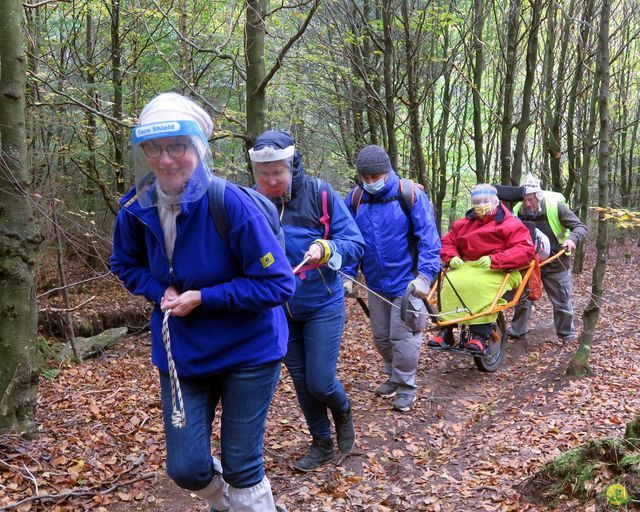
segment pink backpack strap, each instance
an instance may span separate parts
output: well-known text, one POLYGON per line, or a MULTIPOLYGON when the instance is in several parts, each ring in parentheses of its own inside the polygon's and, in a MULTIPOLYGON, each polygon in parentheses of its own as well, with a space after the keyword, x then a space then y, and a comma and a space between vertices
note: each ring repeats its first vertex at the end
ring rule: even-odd
POLYGON ((328 240, 329 239, 330 227, 330 216, 328 210, 328 193, 325 187, 321 192, 322 215, 319 220, 324 227, 324 234, 323 239, 328 240))

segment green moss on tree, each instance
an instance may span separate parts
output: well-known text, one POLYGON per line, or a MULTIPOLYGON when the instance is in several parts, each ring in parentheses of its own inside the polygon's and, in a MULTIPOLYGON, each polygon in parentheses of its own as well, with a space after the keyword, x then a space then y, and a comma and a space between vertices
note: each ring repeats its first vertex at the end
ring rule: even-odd
MULTIPOLYGON (((640 500, 640 450, 626 438, 604 438, 595 440, 566 452, 542 467, 539 471, 520 486, 521 491, 527 500, 553 507, 568 497, 584 500, 595 498, 605 503, 607 499, 605 493, 597 494, 595 482, 619 483, 625 487, 631 500, 640 500)), ((632 427, 633 421, 627 428, 627 433, 632 427)))
POLYGON ((624 438, 630 443, 637 449, 640 448, 640 416, 627 424, 625 431, 624 438))

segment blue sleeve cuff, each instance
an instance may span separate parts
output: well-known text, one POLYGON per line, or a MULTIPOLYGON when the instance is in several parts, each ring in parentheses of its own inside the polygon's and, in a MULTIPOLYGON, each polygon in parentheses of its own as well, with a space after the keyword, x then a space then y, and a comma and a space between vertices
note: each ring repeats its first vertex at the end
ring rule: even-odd
POLYGON ((224 299, 224 284, 220 284, 214 286, 202 288, 201 291, 201 295, 202 307, 206 310, 218 310, 222 309, 225 305, 226 301, 224 299))
POLYGON ((166 287, 157 282, 155 282, 149 286, 147 298, 152 301, 159 305, 160 305, 166 289, 166 287))

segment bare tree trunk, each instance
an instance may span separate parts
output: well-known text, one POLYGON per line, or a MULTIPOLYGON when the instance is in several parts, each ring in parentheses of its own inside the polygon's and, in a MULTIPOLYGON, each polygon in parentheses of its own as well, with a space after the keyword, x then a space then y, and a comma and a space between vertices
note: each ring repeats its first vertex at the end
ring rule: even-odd
POLYGON ((60 280, 60 286, 62 289, 66 312, 64 316, 64 322, 67 329, 67 334, 74 356, 78 362, 82 360, 77 348, 73 322, 73 317, 70 311, 71 303, 67 285, 66 272, 64 254, 64 248, 61 233, 61 229, 58 223, 57 215, 55 211, 56 207, 54 204, 52 216, 56 238, 56 245, 57 261, 60 280))
POLYGON ((558 5, 553 1, 549 1, 548 5, 547 14, 546 42, 544 50, 543 69, 543 83, 542 100, 544 107, 544 111, 541 116, 543 120, 542 127, 542 177, 546 183, 550 175, 550 169, 549 165, 550 153, 550 130, 553 123, 552 104, 554 81, 554 74, 556 43, 556 24, 558 9, 558 5))
POLYGON ((448 220, 448 224, 447 231, 451 230, 454 222, 456 221, 458 217, 456 213, 457 209, 457 204, 459 192, 461 175, 459 169, 456 169, 454 172, 451 192, 452 196, 451 204, 449 212, 448 220))
POLYGON ((256 137, 264 130, 265 120, 265 110, 266 88, 259 88, 265 77, 264 49, 265 27, 264 19, 267 11, 268 0, 247 0, 246 5, 245 38, 246 84, 246 109, 247 131, 248 138, 247 147, 252 147, 256 137))
MULTIPOLYGON (((407 71, 407 90, 409 115, 411 150, 411 156, 410 160, 414 165, 411 166, 418 178, 419 183, 423 185, 428 193, 429 185, 426 174, 426 167, 422 144, 422 128, 420 120, 420 110, 421 102, 418 95, 416 65, 417 56, 410 25, 408 0, 402 0, 401 8, 404 28, 406 61, 407 71)), ((444 105, 444 111, 447 112, 448 107, 444 105)), ((436 205, 436 213, 439 209, 436 205)))
MULTIPOLYGON (((599 170, 598 187, 598 205, 602 208, 607 208, 609 204, 609 192, 608 188, 610 164, 610 124, 608 103, 609 99, 610 65, 609 36, 610 0, 603 0, 601 9, 598 56, 598 72, 594 87, 599 89, 599 114, 600 124, 598 166, 599 170)), ((603 282, 607 267, 608 223, 604 217, 604 213, 600 211, 596 247, 596 264, 593 271, 591 296, 589 304, 583 314, 583 329, 579 346, 569 363, 567 370, 567 375, 582 376, 590 372, 588 364, 593 338, 600 312, 603 293, 603 282)))
POLYGON ((517 54, 517 47, 521 13, 521 0, 511 0, 509 9, 506 20, 505 19, 507 28, 505 74, 502 93, 503 112, 501 124, 500 155, 501 182, 504 186, 511 184, 510 180, 512 160, 512 150, 511 146, 513 118, 513 91, 517 66, 516 58, 517 54))
MULTIPOLYGON (((558 65, 557 85, 555 89, 555 101, 553 122, 551 126, 551 145, 550 149, 551 157, 551 163, 552 187, 554 191, 563 192, 561 171, 560 164, 562 153, 562 135, 561 131, 563 118, 565 115, 563 107, 564 97, 564 86, 567 67, 567 55, 570 42, 571 32, 570 28, 574 23, 575 0, 571 0, 564 22, 562 35, 560 40, 561 46, 561 52, 558 65)), ((569 197, 575 184, 575 173, 573 169, 569 168, 564 196, 569 197)))
MULTIPOLYGON (((373 102, 370 100, 365 102, 367 103, 367 122, 369 130, 369 139, 371 144, 375 145, 379 145, 378 132, 378 117, 373 106, 373 102)), ((363 40, 363 53, 364 69, 368 71, 371 64, 372 55, 370 38, 368 37, 363 40)), ((362 6, 363 16, 366 24, 369 21, 371 8, 369 0, 364 0, 362 6)), ((379 81, 376 74, 372 86, 376 91, 379 91, 379 81)))
MULTIPOLYGON (((123 90, 123 83, 121 63, 122 57, 122 43, 120 35, 120 0, 111 0, 111 53, 112 75, 113 98, 112 115, 115 120, 123 120, 124 103, 123 90)), ((114 147, 114 160, 116 184, 116 192, 119 196, 125 193, 126 187, 124 176, 124 146, 125 142, 123 128, 120 124, 114 122, 112 132, 114 147)))
MULTIPOLYGON (((97 130, 96 117, 93 112, 87 111, 85 115, 85 133, 87 149, 87 157, 85 162, 86 170, 86 181, 87 185, 85 191, 86 196, 89 202, 86 210, 95 211, 95 200, 94 185, 91 177, 95 177, 96 181, 100 179, 99 173, 97 168, 96 155, 97 143, 96 145, 97 130)), ((95 77, 96 73, 95 56, 95 31, 91 7, 88 3, 86 17, 86 68, 87 94, 90 99, 90 106, 97 111, 99 109, 98 100, 98 96, 95 77)))
MULTIPOLYGON (((567 149, 569 176, 576 176, 577 172, 580 168, 580 159, 575 147, 574 137, 574 133, 576 121, 576 105, 578 98, 578 91, 582 83, 585 70, 587 57, 586 57, 591 31, 591 26, 593 15, 593 8, 594 0, 587 0, 581 25, 580 35, 576 47, 576 67, 572 81, 568 100, 566 125, 567 139, 567 149)), ((581 184, 582 182, 582 176, 578 175, 581 184)), ((567 189, 564 194, 567 195, 567 189)))
POLYGON ((524 146, 527 132, 530 122, 531 103, 535 72, 537 64, 538 42, 538 34, 541 21, 542 4, 542 0, 535 0, 531 3, 532 13, 531 24, 527 47, 526 68, 526 72, 522 95, 522 105, 518 133, 517 133, 513 164, 511 172, 511 185, 519 185, 522 172, 522 163, 525 149, 524 146))
MULTIPOLYGON (((337 116, 340 129, 340 141, 342 145, 342 149, 346 163, 349 168, 355 167, 354 148, 357 152, 357 142, 355 149, 353 146, 355 135, 352 136, 351 124, 349 117, 349 110, 347 109, 340 103, 337 108, 337 116)), ((340 94, 340 86, 337 75, 334 73, 332 80, 332 84, 336 93, 337 98, 340 94)), ((357 94, 356 88, 351 88, 352 94, 357 94)), ((344 87, 348 88, 349 86, 344 83, 344 87)))
POLYGON ((394 11, 393 0, 383 0, 383 14, 384 48, 383 69, 385 96, 385 120, 387 136, 387 150, 393 169, 397 170, 398 166, 398 150, 397 139, 395 129, 395 95, 393 70, 394 68, 394 48, 392 36, 393 24, 393 13, 394 11))
MULTIPOLYGON (((640 123, 636 122, 634 125, 628 152, 625 158, 628 158, 627 162, 627 166, 630 170, 634 168, 634 154, 637 149, 638 129, 640 123)), ((633 204, 633 190, 634 186, 633 181, 633 172, 629 171, 627 179, 627 184, 625 187, 625 191, 622 197, 622 206, 629 209, 633 204)), ((635 108, 635 117, 637 118, 640 112, 640 108, 635 108)), ((636 173, 636 178, 639 173, 636 173)))
POLYGON ((23 8, 21 0, 5 0, 0 11, 0 31, 3 35, 0 39, 0 197, 0 300, 0 309, 4 312, 0 316, 0 433, 14 432, 26 435, 35 435, 37 428, 35 414, 38 377, 36 365, 36 340, 37 324, 34 271, 35 256, 38 239, 27 189, 31 180, 27 164, 25 113, 25 56, 23 48, 23 8))
MULTIPOLYGON (((362 78, 365 84, 364 89, 356 84, 347 80, 343 85, 348 92, 351 99, 351 107, 350 112, 352 120, 353 133, 344 133, 343 138, 350 141, 349 145, 357 152, 366 145, 365 138, 365 113, 368 105, 366 91, 367 75, 368 71, 367 66, 368 51, 364 49, 369 46, 369 37, 362 34, 362 29, 359 16, 356 8, 354 5, 350 13, 353 29, 357 36, 349 43, 351 67, 353 75, 362 78), (362 45, 358 44, 362 40, 362 45)), ((334 87, 336 92, 336 96, 340 98, 339 83, 334 80, 334 87)), ((363 14, 365 20, 368 19, 368 14, 363 14)), ((349 158, 350 162, 354 158, 349 158)))
POLYGON ((484 141, 482 123, 481 88, 484 65, 483 54, 483 46, 484 0, 474 0, 474 18, 473 37, 474 35, 473 47, 475 50, 475 60, 473 68, 473 87, 472 91, 473 103, 473 118, 475 155, 476 167, 475 171, 478 184, 485 181, 484 149, 483 147, 484 141))
MULTIPOLYGON (((628 130, 625 128, 618 130, 618 135, 619 141, 617 145, 617 153, 619 160, 619 165, 613 168, 620 168, 620 203, 622 207, 628 207, 631 178, 632 162, 627 161, 626 155, 628 144, 628 130)), ((620 116, 618 126, 627 126, 629 123, 629 89, 631 85, 631 74, 633 71, 633 67, 629 61, 629 52, 625 52, 622 57, 623 61, 621 66, 620 79, 621 84, 619 94, 621 107, 619 108, 620 116)), ((624 28, 623 45, 628 47, 629 41, 630 24, 626 23, 624 28)), ((639 124, 636 122, 634 128, 639 124)), ((612 193, 610 197, 615 197, 612 193)))
MULTIPOLYGON (((436 224, 440 231, 443 213, 443 205, 446 194, 447 184, 447 135, 448 131, 451 105, 451 77, 452 69, 448 66, 444 76, 444 85, 442 95, 442 119, 438 141, 437 154, 438 152, 438 179, 434 201, 436 224)), ((447 30, 445 39, 449 39, 447 30)))
POLYGON ((448 227, 447 231, 451 230, 453 224, 457 218, 457 204, 459 192, 461 176, 460 170, 462 165, 462 150, 466 132, 464 128, 467 122, 468 98, 468 90, 464 95, 465 100, 463 109, 462 110, 462 118, 456 123, 459 128, 459 134, 457 139, 456 152, 456 160, 454 165, 453 180, 451 195, 452 197, 448 220, 448 227))
POLYGON ((180 39, 179 60, 182 78, 188 85, 187 89, 194 87, 195 83, 192 66, 192 49, 188 42, 189 37, 188 30, 188 16, 189 10, 187 0, 179 0, 179 22, 178 26, 181 37, 180 39))
MULTIPOLYGON (((592 153, 595 146, 594 138, 595 134, 597 119, 598 95, 599 91, 598 84, 601 78, 596 75, 591 91, 591 97, 588 106, 588 124, 586 133, 583 140, 583 147, 582 166, 580 174, 580 189, 579 216, 582 221, 586 223, 588 214, 589 182, 591 171, 591 167, 592 153)), ((580 273, 583 269, 585 250, 585 244, 579 244, 577 248, 572 270, 576 273, 580 273)))

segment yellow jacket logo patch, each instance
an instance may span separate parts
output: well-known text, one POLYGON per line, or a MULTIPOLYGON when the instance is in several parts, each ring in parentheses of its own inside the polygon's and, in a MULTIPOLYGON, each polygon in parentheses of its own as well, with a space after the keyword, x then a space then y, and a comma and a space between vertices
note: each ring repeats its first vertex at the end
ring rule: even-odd
POLYGON ((264 269, 268 268, 269 267, 275 262, 275 259, 270 251, 263 256, 259 259, 264 269))

